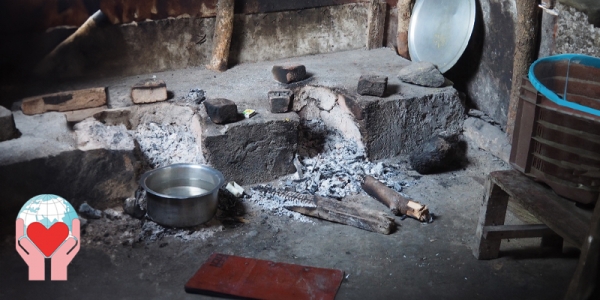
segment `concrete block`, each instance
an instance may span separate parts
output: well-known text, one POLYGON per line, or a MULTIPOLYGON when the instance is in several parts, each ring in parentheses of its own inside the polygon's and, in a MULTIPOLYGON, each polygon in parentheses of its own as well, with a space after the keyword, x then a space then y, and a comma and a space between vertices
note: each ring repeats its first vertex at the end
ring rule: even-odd
POLYGON ((288 84, 291 83, 303 80, 306 78, 306 69, 304 65, 298 64, 292 64, 288 65, 277 65, 273 66, 272 71, 275 80, 279 81, 279 82, 288 84))
POLYGON ((268 92, 268 96, 270 104, 271 112, 274 113, 284 113, 289 111, 293 96, 293 92, 288 89, 284 89, 280 90, 274 90, 268 92))
POLYGON ((413 63, 401 69, 397 77, 402 81, 410 83, 427 87, 440 87, 444 84, 445 80, 444 76, 440 72, 435 65, 430 62, 422 61, 424 62, 419 62, 413 63))
POLYGON ((19 132, 16 128, 13 115, 11 111, 0 105, 0 142, 8 140, 15 138, 19 136, 19 132))
POLYGON ((163 101, 167 99, 167 90, 165 82, 162 80, 147 79, 136 84, 132 87, 131 92, 131 96, 133 103, 139 104, 140 103, 151 103, 163 101))
POLYGON ((255 117, 231 124, 227 126, 218 126, 209 121, 205 111, 202 107, 199 111, 201 120, 202 134, 202 141, 204 156, 209 164, 223 173, 227 181, 234 181, 242 185, 271 181, 282 176, 296 172, 293 161, 297 148, 299 118, 297 114, 293 113, 272 114, 260 111, 255 117))
POLYGON ((457 133, 461 131, 464 114, 464 107, 456 90, 450 87, 442 88, 434 91, 416 86, 406 86, 402 95, 393 95, 393 97, 381 98, 351 95, 346 91, 338 89, 330 89, 328 93, 314 93, 315 87, 305 86, 297 94, 299 98, 294 100, 294 110, 298 111, 301 117, 309 119, 319 116, 330 126, 342 132, 346 138, 355 140, 364 147, 369 158, 373 160, 388 158, 413 151, 427 139, 444 131, 451 133, 457 133), (328 110, 322 108, 323 99, 329 99, 329 93, 337 95, 337 101, 332 109, 328 110), (296 105, 306 102, 304 106, 296 105), (313 110, 321 110, 318 114, 313 110))
POLYGON ((233 101, 227 99, 220 98, 216 99, 211 99, 204 102, 204 106, 209 117, 215 124, 223 124, 237 121, 239 118, 237 106, 233 101))
POLYGON ((367 75, 362 75, 359 80, 357 90, 358 94, 363 95, 382 97, 384 94, 387 87, 388 78, 387 76, 367 75))

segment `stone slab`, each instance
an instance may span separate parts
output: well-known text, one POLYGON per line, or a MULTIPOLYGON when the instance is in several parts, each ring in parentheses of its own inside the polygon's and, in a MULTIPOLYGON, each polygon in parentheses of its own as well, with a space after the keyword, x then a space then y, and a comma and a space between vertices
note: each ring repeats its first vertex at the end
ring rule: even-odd
POLYGON ((8 140, 16 137, 19 135, 19 131, 16 128, 13 115, 11 111, 0 105, 0 142, 8 140))
POLYGON ((217 125, 210 121, 204 107, 200 107, 199 111, 202 131, 202 146, 207 162, 224 174, 226 181, 234 181, 242 185, 270 181, 282 176, 295 172, 293 161, 297 146, 299 118, 297 114, 292 113, 272 114, 263 109, 259 109, 254 117, 225 125, 217 125))

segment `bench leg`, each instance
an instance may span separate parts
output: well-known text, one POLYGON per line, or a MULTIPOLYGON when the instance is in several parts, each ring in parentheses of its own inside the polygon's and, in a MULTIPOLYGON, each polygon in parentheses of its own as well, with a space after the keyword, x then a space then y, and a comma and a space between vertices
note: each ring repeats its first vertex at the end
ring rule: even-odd
POLYGON ((481 204, 479 221, 476 233, 476 244, 473 250, 474 255, 477 259, 484 260, 498 258, 501 241, 500 239, 490 240, 484 238, 483 233, 483 227, 487 226, 504 225, 509 197, 507 193, 503 191, 500 187, 493 183, 489 175, 485 186, 485 193, 481 204))
POLYGON ((599 199, 594 210, 590 226, 588 237, 584 242, 581 248, 581 252, 578 265, 572 279, 565 299, 569 300, 600 299, 600 199, 599 199))

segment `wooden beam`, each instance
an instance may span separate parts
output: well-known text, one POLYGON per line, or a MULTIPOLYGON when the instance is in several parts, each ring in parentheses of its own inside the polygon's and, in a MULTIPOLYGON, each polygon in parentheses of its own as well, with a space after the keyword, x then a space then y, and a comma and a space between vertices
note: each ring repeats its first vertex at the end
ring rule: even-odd
POLYGON ((526 0, 516 0, 518 16, 515 32, 516 40, 513 64, 512 83, 509 102, 507 128, 506 132, 511 142, 512 139, 519 100, 521 81, 521 77, 528 75, 529 66, 537 58, 537 44, 540 28, 540 10, 536 1, 526 0))
POLYGON ((536 224, 534 225, 516 225, 484 226, 483 229, 483 237, 488 240, 512 239, 517 238, 531 238, 554 234, 554 232, 547 226, 543 224, 536 224))
POLYGON ((387 10, 387 6, 386 2, 379 0, 371 0, 369 7, 368 23, 367 42, 366 46, 368 50, 375 49, 383 47, 383 43, 385 27, 385 21, 387 10))
POLYGON ((408 46, 408 36, 409 24, 413 6, 415 0, 398 0, 397 5, 398 22, 397 33, 397 50, 399 55, 406 59, 410 59, 409 51, 408 46))
POLYGON ((107 104, 106 92, 104 87, 97 88, 93 88, 49 94, 27 98, 23 100, 21 107, 23 113, 29 115, 38 114, 50 111, 58 111, 62 112, 97 107, 102 106, 107 104))
POLYGON ((233 30, 234 10, 234 0, 219 0, 217 6, 217 12, 215 24, 215 29, 213 41, 213 47, 212 58, 207 68, 216 71, 223 71, 227 70, 227 67, 230 47, 233 30))

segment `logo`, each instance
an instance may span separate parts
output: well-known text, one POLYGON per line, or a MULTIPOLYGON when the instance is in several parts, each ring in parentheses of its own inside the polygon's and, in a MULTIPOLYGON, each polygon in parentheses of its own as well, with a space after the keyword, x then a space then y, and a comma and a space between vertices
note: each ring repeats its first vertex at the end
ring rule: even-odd
POLYGON ((44 194, 32 198, 23 205, 16 219, 16 249, 29 268, 29 280, 45 280, 45 258, 51 259, 51 280, 67 280, 67 267, 78 252, 80 247, 80 221, 74 208, 68 201, 56 195, 44 194))

